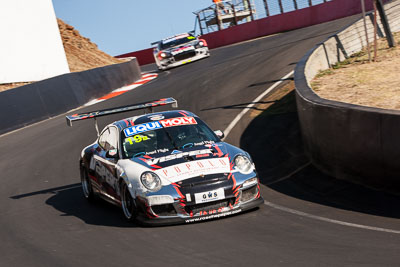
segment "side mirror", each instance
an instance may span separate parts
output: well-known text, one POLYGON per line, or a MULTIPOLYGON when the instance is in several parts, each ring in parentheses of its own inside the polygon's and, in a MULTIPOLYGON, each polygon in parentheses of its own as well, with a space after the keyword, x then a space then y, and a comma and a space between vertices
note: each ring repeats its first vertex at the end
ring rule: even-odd
POLYGON ((213 132, 221 139, 225 137, 224 133, 220 130, 217 130, 213 132))
POLYGON ((108 150, 106 153, 106 157, 108 158, 112 158, 117 159, 118 157, 118 150, 116 149, 110 149, 112 150, 108 150))

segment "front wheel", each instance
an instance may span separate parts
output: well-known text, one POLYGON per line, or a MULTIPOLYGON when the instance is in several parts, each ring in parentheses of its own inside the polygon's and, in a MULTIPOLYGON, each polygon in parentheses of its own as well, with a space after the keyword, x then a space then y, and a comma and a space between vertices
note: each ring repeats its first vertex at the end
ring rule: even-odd
POLYGON ((136 217, 137 212, 135 202, 131 195, 131 194, 128 187, 125 182, 123 182, 121 188, 121 199, 122 207, 125 218, 129 221, 134 221, 136 217))
POLYGON ((92 184, 88 175, 88 174, 87 170, 83 167, 81 173, 81 182, 83 194, 85 198, 89 201, 94 201, 95 197, 92 186, 92 184))

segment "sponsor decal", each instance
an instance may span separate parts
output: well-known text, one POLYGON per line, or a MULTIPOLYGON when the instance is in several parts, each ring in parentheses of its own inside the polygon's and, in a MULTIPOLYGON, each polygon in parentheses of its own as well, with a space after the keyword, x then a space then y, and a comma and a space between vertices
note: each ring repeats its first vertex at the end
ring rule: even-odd
POLYGON ((151 120, 156 121, 164 119, 165 117, 161 115, 154 115, 147 117, 151 120))
POLYGON ((166 127, 171 127, 185 125, 192 125, 197 124, 197 122, 194 117, 177 117, 179 118, 175 118, 167 119, 159 121, 162 125, 163 127, 168 128, 166 127))
POLYGON ((132 137, 130 137, 125 139, 125 141, 130 143, 130 145, 133 145, 135 143, 139 143, 143 141, 145 141, 151 139, 147 136, 141 135, 136 135, 132 137))
POLYGON ((174 150, 170 153, 173 154, 178 154, 183 152, 178 150, 174 150))
POLYGON ((141 133, 145 132, 162 128, 162 125, 157 121, 155 122, 151 122, 137 125, 124 129, 125 136, 127 137, 135 135, 141 133))
POLYGON ((162 162, 173 160, 187 156, 193 156, 207 154, 207 155, 212 154, 212 151, 209 149, 205 149, 201 150, 196 150, 188 152, 178 153, 176 155, 176 153, 158 158, 150 159, 152 160, 148 160, 145 162, 149 165, 152 165, 162 162))
POLYGON ((222 199, 226 198, 225 197, 224 189, 222 188, 216 190, 207 192, 197 193, 195 195, 195 200, 196 204, 210 202, 210 201, 214 201, 222 199))
POLYGON ((206 175, 220 173, 229 173, 230 171, 229 159, 226 157, 222 158, 218 158, 206 159, 194 161, 187 162, 163 168, 155 171, 158 175, 166 178, 173 183, 174 183, 193 177, 202 175, 206 175))
POLYGON ((227 216, 236 214, 241 212, 242 211, 241 209, 237 209, 232 211, 226 212, 219 214, 215 214, 213 209, 210 216, 210 213, 207 214, 207 212, 203 212, 200 214, 199 215, 204 217, 201 217, 190 219, 185 220, 186 223, 189 223, 201 221, 205 220, 218 218, 227 216), (204 215, 208 215, 209 216, 204 216, 204 215))
POLYGON ((197 122, 194 117, 177 117, 179 118, 174 118, 157 121, 141 124, 137 125, 124 129, 125 136, 128 137, 141 133, 153 130, 159 129, 163 127, 168 128, 166 127, 171 127, 185 125, 192 125, 197 124, 197 122))

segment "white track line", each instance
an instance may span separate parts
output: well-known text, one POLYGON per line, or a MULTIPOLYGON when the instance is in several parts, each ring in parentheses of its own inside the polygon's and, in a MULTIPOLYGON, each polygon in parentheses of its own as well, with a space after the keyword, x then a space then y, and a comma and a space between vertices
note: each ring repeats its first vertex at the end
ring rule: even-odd
POLYGON ((336 220, 323 217, 310 214, 285 207, 266 201, 264 201, 264 204, 272 208, 287 212, 293 214, 301 216, 330 223, 338 224, 340 225, 358 228, 363 229, 376 231, 389 233, 400 234, 400 230, 395 230, 389 229, 370 226, 363 225, 336 220))
MULTIPOLYGON (((357 228, 375 231, 397 234, 400 234, 400 231, 398 230, 389 229, 350 223, 338 220, 331 219, 299 211, 278 205, 265 200, 264 204, 272 208, 287 212, 292 214, 317 220, 340 225, 357 228)), ((292 71, 286 75, 279 81, 274 84, 266 90, 249 104, 245 109, 241 111, 227 127, 224 132, 226 138, 227 136, 236 125, 247 112, 260 101, 263 97, 274 89, 278 86, 289 77, 295 73, 292 71)), ((311 163, 307 163, 291 174, 293 174, 307 167, 311 163)), ((278 181, 281 181, 290 177, 286 176, 278 181)))
POLYGON ((292 71, 285 76, 279 81, 275 83, 255 99, 253 100, 251 104, 250 104, 237 115, 234 119, 228 126, 224 131, 225 138, 231 131, 245 114, 254 106, 258 103, 257 102, 261 100, 265 95, 269 93, 283 82, 292 75, 294 74, 294 71, 292 71))

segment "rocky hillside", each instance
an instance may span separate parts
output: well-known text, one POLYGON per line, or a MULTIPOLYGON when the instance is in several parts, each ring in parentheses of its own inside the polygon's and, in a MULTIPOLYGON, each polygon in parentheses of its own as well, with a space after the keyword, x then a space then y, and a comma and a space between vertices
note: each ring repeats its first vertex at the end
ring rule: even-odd
POLYGON ((98 49, 97 45, 90 41, 90 39, 80 35, 79 31, 72 26, 67 24, 60 19, 58 19, 58 24, 60 31, 69 66, 71 72, 75 72, 103 66, 117 63, 121 63, 122 61, 111 56, 98 49))

